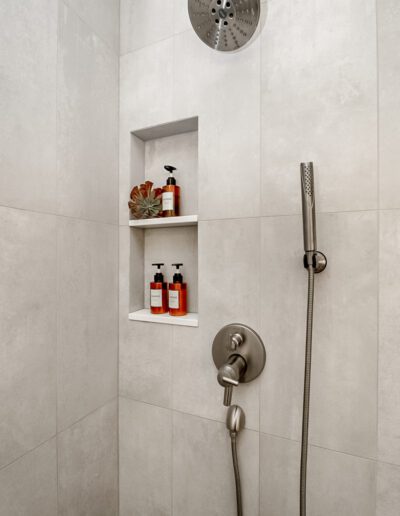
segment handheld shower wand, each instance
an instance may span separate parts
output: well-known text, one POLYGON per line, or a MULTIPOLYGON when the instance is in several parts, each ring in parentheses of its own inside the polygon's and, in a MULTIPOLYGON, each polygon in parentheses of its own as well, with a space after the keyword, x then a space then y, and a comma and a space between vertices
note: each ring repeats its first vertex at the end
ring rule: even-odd
POLYGON ((321 272, 326 268, 327 262, 326 257, 321 253, 317 251, 316 223, 315 206, 314 173, 314 169, 312 161, 305 163, 301 163, 301 179, 302 201, 303 223, 303 235, 305 256, 304 259, 304 266, 306 269, 311 265, 317 273, 321 272))
POLYGON ((304 249, 305 253, 312 253, 316 251, 316 229, 315 206, 314 179, 313 162, 301 163, 301 175, 302 197, 303 225, 303 229, 304 249))
POLYGON ((312 349, 313 312, 314 304, 314 274, 321 272, 326 268, 327 260, 323 254, 317 251, 315 204, 314 177, 313 162, 308 163, 301 163, 301 176, 302 198, 304 251, 304 266, 308 271, 307 323, 306 328, 306 342, 305 361, 303 407, 301 457, 300 486, 300 516, 306 516, 306 504, 308 445, 310 402, 311 369, 312 349))

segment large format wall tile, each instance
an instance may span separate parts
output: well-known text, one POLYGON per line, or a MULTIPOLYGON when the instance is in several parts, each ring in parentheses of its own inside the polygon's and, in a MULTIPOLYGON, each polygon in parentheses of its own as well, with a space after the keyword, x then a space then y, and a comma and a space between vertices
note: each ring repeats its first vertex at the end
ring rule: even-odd
POLYGON ((261 291, 261 335, 267 347, 267 366, 261 378, 260 427, 263 432, 278 436, 299 440, 301 436, 301 412, 304 372, 305 311, 307 280, 307 274, 303 267, 303 247, 301 218, 297 216, 292 217, 264 218, 261 223, 262 254, 261 291))
POLYGON ((378 463, 377 482, 377 509, 376 516, 398 516, 399 512, 400 504, 400 467, 389 464, 382 463, 378 463))
POLYGON ((57 169, 58 187, 58 210, 59 214, 117 224, 118 207, 118 58, 80 19, 70 8, 63 6, 60 10, 60 24, 58 78, 58 165, 57 169))
POLYGON ((144 402, 166 407, 170 407, 171 403, 172 346, 173 327, 166 325, 158 325, 127 320, 127 313, 121 314, 120 341, 119 389, 120 395, 144 402))
POLYGON ((0 512, 2 516, 55 516, 57 512, 57 470, 56 441, 54 439, 47 442, 0 471, 0 512))
MULTIPOLYGON (((328 267, 315 281, 314 334, 312 376, 310 440, 315 444, 325 447, 372 458, 376 456, 376 437, 377 303, 377 218, 374 212, 322 215, 318 217, 319 248, 328 256, 328 267), (350 260, 349 256, 357 256, 357 260, 350 260)), ((301 436, 302 400, 303 387, 307 290, 307 274, 302 265, 302 226, 300 216, 263 219, 263 269, 262 284, 266 286, 262 291, 262 335, 269 351, 266 371, 262 377, 261 412, 261 430, 267 433, 299 440, 301 436)))
POLYGON ((19 456, 53 436, 56 430, 56 290, 56 222, 54 216, 37 214, 4 208, 0 208, 0 390, 1 394, 0 413, 0 467, 14 460, 19 456))
POLYGON ((311 447, 309 454, 308 473, 308 512, 310 516, 375 516, 376 480, 376 466, 374 462, 349 455, 330 451, 315 447, 311 447))
POLYGON ((166 122, 170 122, 173 118, 172 109, 173 97, 173 39, 167 39, 122 57, 120 61, 120 134, 121 144, 128 143, 127 139, 130 131, 161 124, 166 122))
POLYGON ((114 400, 83 419, 58 436, 59 516, 118 516, 118 458, 117 401, 114 400))
POLYGON ((314 333, 312 376, 310 437, 312 444, 369 458, 376 458, 377 436, 377 300, 378 285, 377 264, 377 216, 375 212, 359 212, 361 213, 327 214, 319 217, 319 247, 328 256, 328 266, 325 272, 316 278, 314 333))
POLYGON ((380 331, 379 358, 379 459, 388 462, 400 465, 400 367, 399 344, 400 320, 400 271, 398 265, 400 258, 400 211, 381 212, 380 225, 380 312, 379 327, 380 331))
POLYGON ((172 413, 168 410, 120 398, 120 420, 119 424, 120 454, 120 516, 144 515, 171 516, 171 495, 172 473, 171 455, 172 447, 172 413))
POLYGON ((300 443, 286 439, 282 439, 260 433, 260 516, 298 516, 299 512, 300 450, 300 443))
POLYGON ((117 277, 118 259, 118 227, 91 222, 60 218, 58 232, 59 266, 59 291, 58 308, 59 312, 58 339, 58 421, 61 428, 65 428, 117 395, 118 331, 118 281, 117 277))
POLYGON ((57 45, 57 2, 53 0, 25 0, 19 3, 12 0, 2 0, 0 7, 0 32, 1 36, 0 53, 1 70, 0 93, 0 110, 1 114, 0 127, 1 138, 0 147, 0 204, 39 211, 54 212, 56 208, 56 71, 57 45))
POLYGON ((174 0, 121 0, 121 55, 125 54, 165 39, 171 36, 174 31, 174 0))
POLYGON ((196 115, 200 115, 199 126, 199 212, 202 219, 213 219, 258 216, 260 207, 260 45, 257 38, 246 48, 240 52, 230 53, 216 52, 204 45, 193 31, 187 31, 175 37, 174 60, 174 117, 178 119, 196 115))
MULTIPOLYGON (((224 424, 174 412, 173 457, 173 516, 231 516, 236 510, 235 484, 233 472, 229 433, 224 424)), ((241 472, 244 513, 248 516, 259 516, 259 438, 256 432, 244 430, 238 437, 238 450, 241 472)))
POLYGON ((400 92, 398 87, 400 76, 400 54, 398 50, 400 43, 400 34, 399 30, 400 18, 400 8, 398 0, 377 0, 378 10, 379 88, 379 154, 380 160, 379 164, 380 182, 380 207, 385 209, 394 208, 400 208, 400 175, 398 171, 398 165, 400 161, 400 147, 398 143, 400 138, 400 127, 399 123, 400 113, 400 92))
POLYGON ((120 19, 119 14, 119 0, 64 0, 91 28, 95 33, 99 36, 114 50, 116 54, 119 54, 119 25, 120 19))
POLYGON ((324 211, 344 211, 377 208, 377 89, 375 0, 355 0, 351 2, 344 0, 326 4, 312 0, 288 2, 272 0, 268 4, 268 18, 262 36, 262 213, 267 215, 290 214, 300 212, 299 185, 299 162, 304 161, 315 161, 317 173, 318 208, 324 211))

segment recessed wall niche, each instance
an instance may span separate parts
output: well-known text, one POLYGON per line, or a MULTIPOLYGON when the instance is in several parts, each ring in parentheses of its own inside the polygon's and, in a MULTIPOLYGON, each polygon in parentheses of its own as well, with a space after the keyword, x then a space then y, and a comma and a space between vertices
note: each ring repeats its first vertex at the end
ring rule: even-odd
POLYGON ((138 130, 131 133, 130 178, 130 188, 150 179, 157 188, 166 184, 168 175, 163 166, 167 164, 177 167, 176 175, 177 183, 181 188, 180 217, 152 219, 141 221, 130 219, 131 232, 130 265, 130 311, 129 318, 132 320, 175 325, 198 326, 198 238, 197 229, 198 195, 198 117, 138 130), (165 280, 171 283, 174 269, 172 263, 183 263, 184 280, 188 286, 188 315, 183 317, 172 317, 168 315, 152 315, 149 310, 149 285, 155 273, 152 263, 163 262, 165 280))

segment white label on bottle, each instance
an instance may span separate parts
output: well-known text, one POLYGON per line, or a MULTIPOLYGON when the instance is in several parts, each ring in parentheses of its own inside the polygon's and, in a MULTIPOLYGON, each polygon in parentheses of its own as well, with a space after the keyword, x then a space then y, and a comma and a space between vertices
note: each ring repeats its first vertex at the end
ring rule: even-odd
POLYGON ((151 307, 162 307, 162 291, 161 289, 157 290, 155 289, 151 289, 151 302, 150 300, 151 307))
POLYGON ((164 192, 162 195, 162 207, 163 211, 175 210, 174 209, 174 196, 173 192, 164 192))
POLYGON ((171 291, 170 289, 169 294, 169 308, 175 309, 179 309, 179 291, 171 291))

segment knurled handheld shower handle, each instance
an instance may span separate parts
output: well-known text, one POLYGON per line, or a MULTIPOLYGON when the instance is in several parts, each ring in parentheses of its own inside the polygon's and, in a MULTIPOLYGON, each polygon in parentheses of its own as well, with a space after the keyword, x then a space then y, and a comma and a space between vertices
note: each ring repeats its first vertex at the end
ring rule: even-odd
POLYGON ((303 225, 304 247, 304 251, 307 253, 315 252, 317 249, 316 226, 315 211, 314 179, 314 170, 312 161, 305 163, 301 163, 301 175, 302 197, 303 225))

